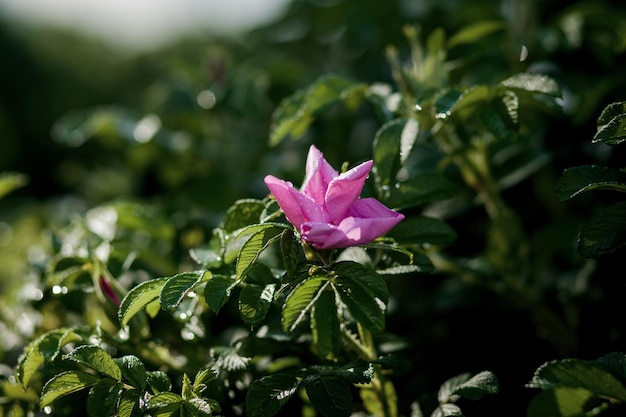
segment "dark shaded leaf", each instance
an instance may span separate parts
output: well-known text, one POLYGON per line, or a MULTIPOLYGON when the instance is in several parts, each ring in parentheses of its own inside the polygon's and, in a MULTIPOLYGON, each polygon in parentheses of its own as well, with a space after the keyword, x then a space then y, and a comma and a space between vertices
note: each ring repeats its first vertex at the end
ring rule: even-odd
POLYGON ((341 334, 339 318, 337 314, 337 307, 335 301, 335 294, 329 287, 322 291, 314 305, 311 314, 311 327, 314 345, 319 353, 323 358, 334 358, 338 353, 341 343, 341 334))
POLYGON ((122 391, 123 385, 121 382, 117 382, 111 379, 107 378, 101 380, 92 387, 87 398, 87 412, 90 417, 109 417, 113 415, 122 391))
POLYGON ((276 414, 296 392, 299 384, 299 382, 295 376, 287 374, 276 374, 267 376, 255 381, 251 384, 246 397, 246 408, 248 417, 270 417, 276 414))
POLYGON ((626 192, 626 174, 621 171, 611 168, 594 165, 585 165, 566 169, 559 178, 555 186, 555 194, 560 201, 564 201, 573 197, 583 192, 594 190, 613 190, 626 192))
POLYGON ((147 381, 147 373, 143 362, 135 356, 131 355, 127 355, 119 358, 115 358, 114 360, 120 368, 123 377, 133 386, 142 390, 146 387, 147 381))
POLYGON ((230 296, 231 290, 236 286, 237 282, 236 280, 224 275, 213 275, 205 285, 204 296, 206 302, 210 309, 217 313, 225 304, 230 296))
POLYGON ((581 255, 590 258, 596 258, 608 253, 612 253, 626 245, 626 224, 624 221, 626 214, 626 202, 618 202, 601 210, 590 220, 585 224, 579 235, 578 250, 581 255))
POLYGON ((305 378, 303 382, 308 397, 313 407, 326 417, 348 417, 352 414, 353 408, 353 401, 349 383, 344 379, 338 376, 332 375, 312 375, 305 378))

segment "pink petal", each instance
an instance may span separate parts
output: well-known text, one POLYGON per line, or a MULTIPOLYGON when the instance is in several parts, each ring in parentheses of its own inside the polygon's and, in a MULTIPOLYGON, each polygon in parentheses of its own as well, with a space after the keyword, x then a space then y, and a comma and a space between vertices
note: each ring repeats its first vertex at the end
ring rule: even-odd
POLYGON ((341 174, 331 181, 326 192, 325 204, 328 212, 333 220, 338 223, 347 216, 353 203, 358 199, 374 161, 369 160, 346 172, 341 174))
POLYGON ((328 185, 334 178, 338 176, 338 172, 325 160, 322 153, 316 147, 312 145, 309 150, 307 158, 305 179, 301 189, 303 194, 307 195, 319 204, 323 204, 328 185))
POLYGON ((316 203, 293 187, 292 183, 287 181, 282 180, 268 174, 264 180, 282 210, 287 218, 298 230, 302 224, 310 220, 317 221, 324 221, 328 222, 330 220, 323 207, 316 203))
POLYGON ((340 230, 334 225, 322 222, 307 222, 302 225, 300 229, 302 239, 311 245, 318 249, 342 248, 343 247, 353 246, 353 242, 348 238, 344 232, 340 230))

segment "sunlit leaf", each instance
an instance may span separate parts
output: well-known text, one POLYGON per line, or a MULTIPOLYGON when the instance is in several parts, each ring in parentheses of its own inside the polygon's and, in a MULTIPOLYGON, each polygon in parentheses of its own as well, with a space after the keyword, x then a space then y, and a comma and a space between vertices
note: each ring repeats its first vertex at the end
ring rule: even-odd
POLYGON ((133 386, 140 389, 145 389, 147 382, 147 374, 145 366, 141 360, 135 356, 131 355, 126 355, 119 358, 114 358, 122 373, 122 376, 133 386))
POLYGON ((190 272, 184 272, 171 277, 166 281, 161 290, 159 296, 161 307, 169 311, 173 311, 181 302, 185 297, 190 292, 200 283, 208 279, 211 274, 207 271, 194 271, 190 272))
POLYGON ((246 408, 248 417, 270 417, 276 414, 296 392, 299 384, 299 382, 295 376, 288 374, 275 374, 267 376, 255 381, 251 384, 246 397, 246 408))
POLYGON ((282 327, 287 332, 291 332, 307 317, 316 301, 328 282, 328 277, 322 276, 315 276, 307 279, 298 284, 287 297, 283 305, 282 314, 282 327))
POLYGON ((40 405, 42 408, 50 404, 57 399, 61 397, 90 387, 97 383, 101 378, 101 377, 88 373, 80 371, 67 371, 56 375, 47 382, 42 389, 40 400, 40 405))
POLYGON ((166 373, 162 371, 148 371, 146 374, 148 384, 153 392, 156 394, 162 392, 166 392, 171 390, 172 385, 171 381, 166 373))
POLYGON ((484 371, 475 375, 467 374, 463 374, 457 379, 453 379, 449 380, 454 382, 449 383, 446 389, 450 391, 448 395, 458 395, 473 400, 477 400, 488 394, 496 394, 499 390, 499 381, 493 373, 488 371, 484 371))
POLYGON ((255 225, 243 229, 238 236, 247 237, 247 239, 241 248, 237 257, 236 274, 237 279, 242 279, 258 258, 263 250, 280 238, 281 234, 287 226, 276 223, 267 223, 263 224, 255 225))
POLYGON ((132 417, 134 412, 138 409, 141 392, 135 389, 130 389, 124 391, 121 396, 118 405, 117 413, 119 417, 132 417))
POLYGON ((78 347, 63 357, 82 364, 98 372, 111 377, 112 378, 117 381, 121 381, 122 373, 119 367, 110 354, 109 354, 100 347, 92 345, 84 345, 78 347))
POLYGON ((29 386, 30 381, 45 360, 53 360, 59 353, 62 347, 70 343, 82 340, 82 337, 72 329, 60 328, 47 332, 27 345, 24 350, 18 361, 16 375, 21 384, 25 387, 29 386))
POLYGON ((559 178, 555 186, 555 192, 560 201, 564 201, 573 197, 583 192, 594 190, 612 190, 626 192, 626 175, 624 172, 611 168, 595 165, 587 165, 585 166, 579 166, 566 169, 559 178))
POLYGON ((126 326, 132 317, 134 316, 142 310, 150 303, 159 299, 160 293, 163 287, 169 278, 165 277, 163 278, 158 278, 146 281, 131 289, 124 298, 121 303, 118 313, 118 318, 122 326, 126 326))
POLYGON ((574 416, 589 417, 598 415, 602 411, 607 409, 610 404, 602 402, 589 391, 583 388, 560 387, 541 392, 532 399, 528 407, 527 415, 535 417, 551 417, 555 416, 572 417, 574 416))
POLYGON ((564 359, 564 360, 548 362, 538 368, 528 386, 532 388, 548 389, 561 387, 578 388, 586 389, 595 395, 611 398, 622 402, 626 402, 626 386, 623 379, 619 378, 600 362, 576 359, 564 359))
POLYGON ((170 392, 162 392, 148 399, 147 406, 150 411, 152 416, 169 417, 177 416, 184 403, 183 399, 180 395, 170 392))
POLYGON ((260 222, 261 216, 265 209, 265 205, 262 200, 246 199, 236 201, 227 211, 222 222, 222 229, 229 233, 250 225, 256 224, 260 222))
POLYGON ((556 97, 560 97, 562 93, 560 88, 554 79, 541 74, 529 73, 520 73, 507 78, 499 84, 510 89, 543 94, 556 97))

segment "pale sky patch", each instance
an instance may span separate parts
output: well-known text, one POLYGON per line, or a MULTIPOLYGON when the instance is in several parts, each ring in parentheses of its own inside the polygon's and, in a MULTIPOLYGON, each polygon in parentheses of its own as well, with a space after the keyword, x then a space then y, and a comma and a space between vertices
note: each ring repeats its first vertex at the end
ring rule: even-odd
POLYGON ((149 49, 166 43, 182 35, 198 33, 209 33, 228 34, 240 32, 258 25, 268 23, 277 18, 286 8, 290 0, 99 0, 1 0, 0 5, 0 14, 8 24, 42 24, 76 30, 131 49, 149 49))

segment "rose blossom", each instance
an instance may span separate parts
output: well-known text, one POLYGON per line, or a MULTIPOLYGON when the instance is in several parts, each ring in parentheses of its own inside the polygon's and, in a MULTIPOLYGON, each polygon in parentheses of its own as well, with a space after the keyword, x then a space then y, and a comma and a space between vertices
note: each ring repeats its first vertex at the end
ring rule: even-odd
POLYGON ((388 208, 374 198, 359 198, 366 179, 373 164, 372 159, 340 174, 324 159, 323 155, 315 146, 311 146, 307 157, 305 179, 300 192, 291 183, 269 175, 265 177, 265 182, 287 218, 296 228, 305 242, 318 249, 343 248, 367 243, 383 235, 403 219, 403 215, 388 208))

